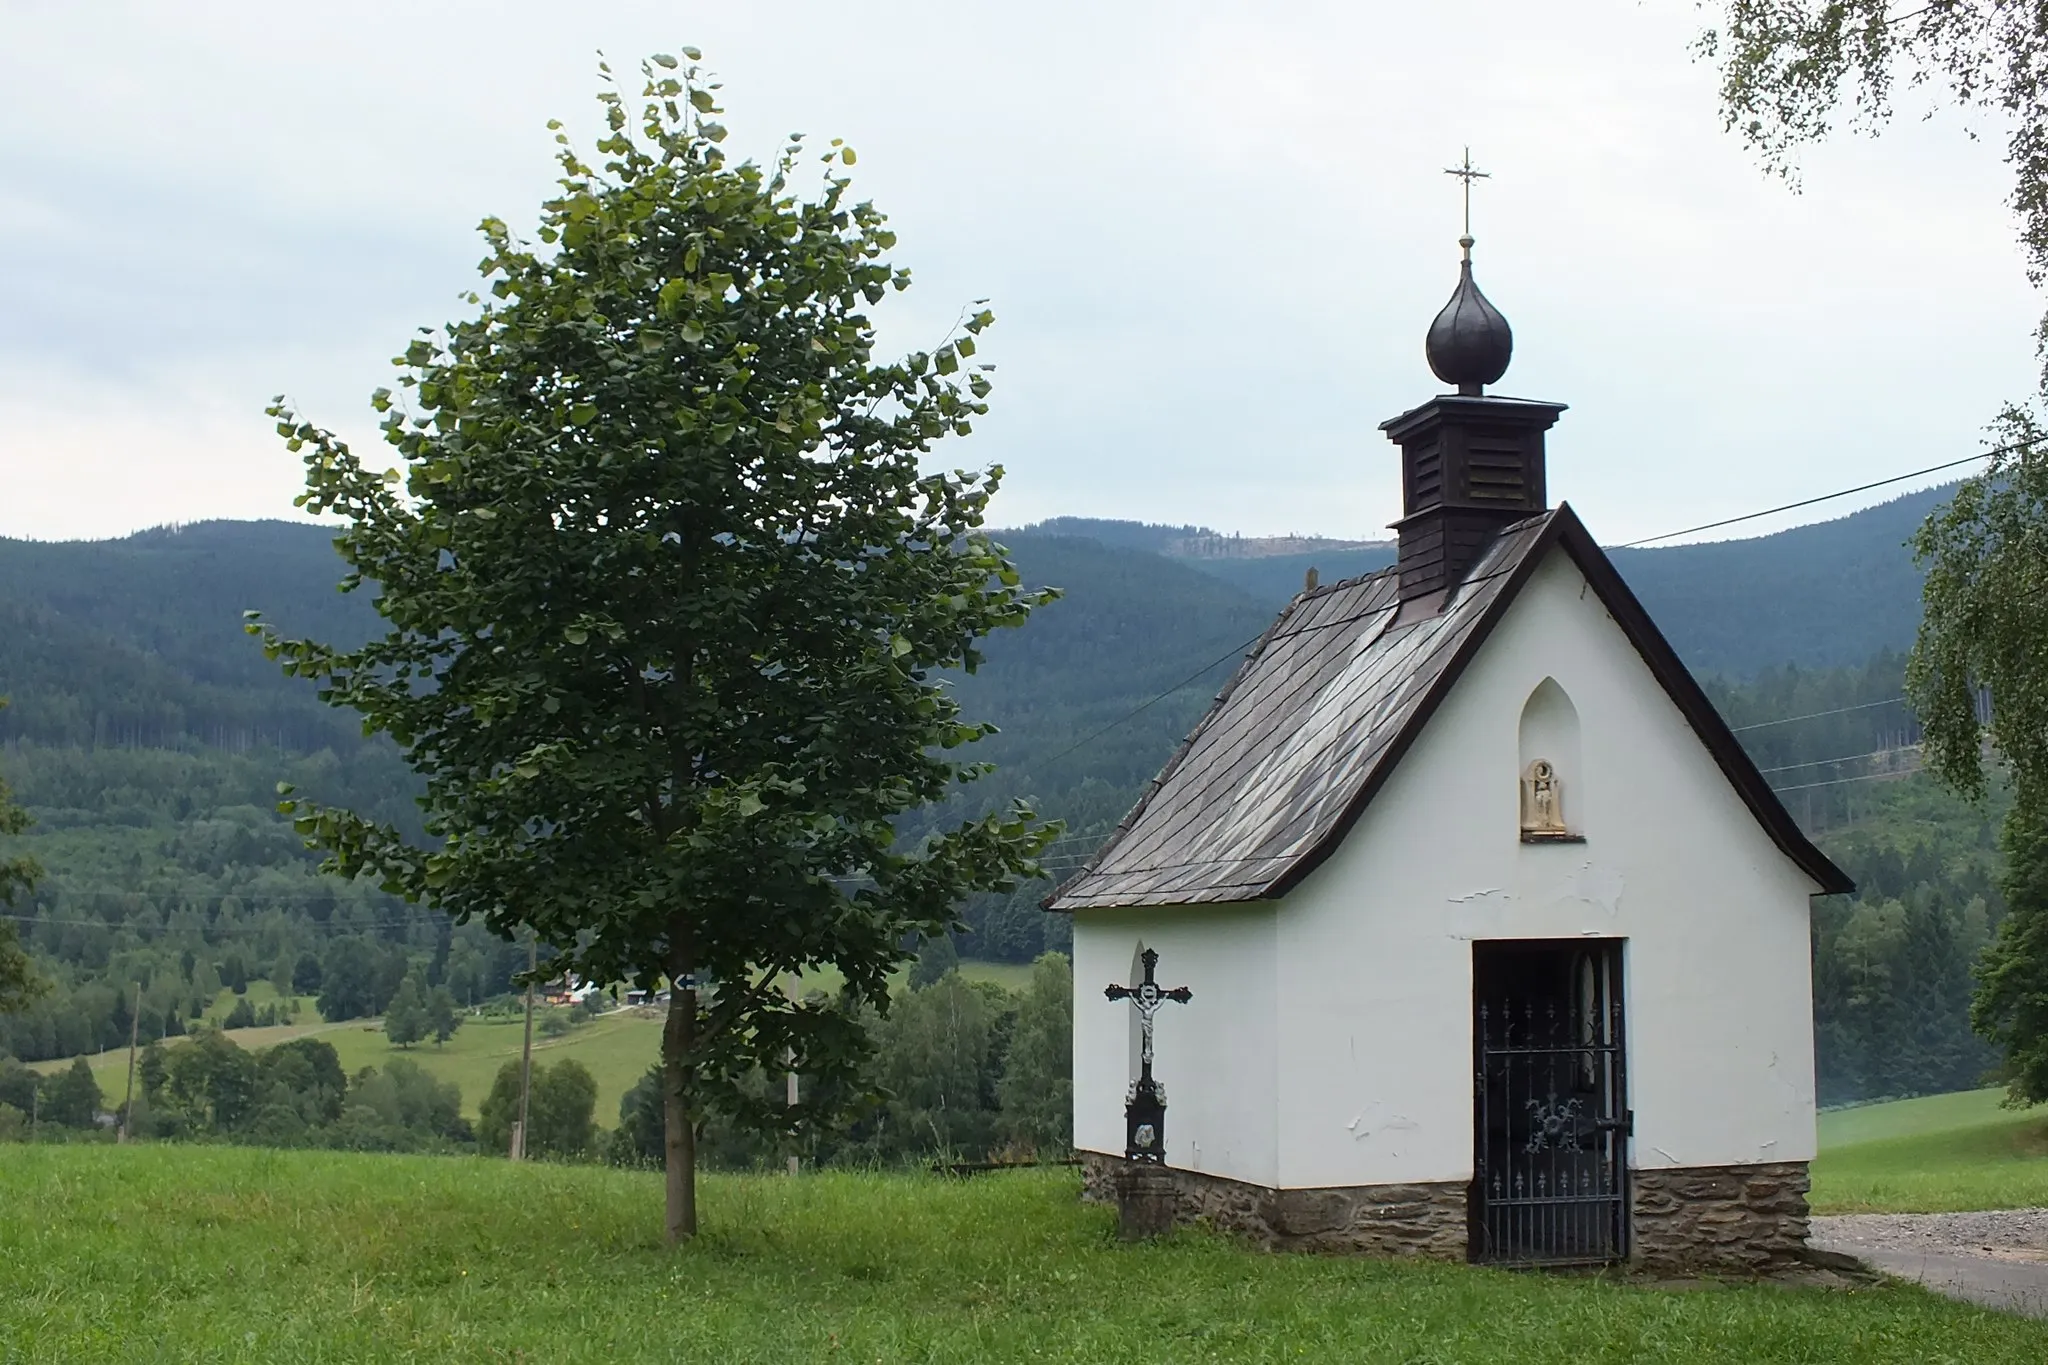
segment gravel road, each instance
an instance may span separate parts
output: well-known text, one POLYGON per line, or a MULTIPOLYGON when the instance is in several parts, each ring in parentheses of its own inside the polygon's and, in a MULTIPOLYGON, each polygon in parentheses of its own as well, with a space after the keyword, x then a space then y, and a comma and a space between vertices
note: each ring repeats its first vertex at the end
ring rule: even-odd
POLYGON ((2048 1208, 1925 1215, 1881 1214, 1813 1218, 1811 1240, 1815 1246, 1855 1256, 1893 1275, 1916 1281, 1938 1292, 1991 1307, 2048 1319, 2048 1208))

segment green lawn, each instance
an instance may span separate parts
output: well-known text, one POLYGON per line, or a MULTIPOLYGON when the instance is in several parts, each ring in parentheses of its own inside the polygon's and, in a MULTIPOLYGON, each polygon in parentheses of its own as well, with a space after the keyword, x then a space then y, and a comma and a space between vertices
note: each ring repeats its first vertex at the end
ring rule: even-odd
POLYGON ((1261 1252, 1199 1232, 1138 1248, 1116 1244, 1108 1210, 1080 1205, 1071 1172, 1018 1172, 966 1181, 871 1173, 709 1178, 703 1189, 705 1236, 679 1256, 658 1247, 660 1180, 652 1174, 495 1161, 202 1147, 14 1146, 0 1154, 0 1361, 588 1361, 845 1362, 1162 1361, 1561 1362, 2040 1362, 2048 1357, 2048 1324, 1987 1312, 1898 1284, 1852 1291, 1716 1285, 1679 1292, 1595 1279, 1261 1252))
POLYGON ((1831 1112, 1820 1117, 1820 1155, 1813 1165, 1812 1205, 1818 1213, 1885 1212, 1938 1212, 2048 1205, 2048 1107, 2017 1112, 1999 1107, 2004 1091, 1995 1089, 1927 1097, 1831 1112))
MULTIPOLYGON (((440 1079, 453 1081, 461 1091, 464 1112, 474 1118, 499 1066, 519 1055, 524 1024, 518 1020, 465 1018, 463 1026, 445 1046, 427 1042, 403 1050, 390 1047, 377 1020, 354 1020, 332 1025, 321 1020, 310 998, 301 997, 296 1025, 233 1030, 227 1036, 244 1048, 257 1049, 302 1036, 319 1036, 336 1048, 342 1067, 351 1074, 365 1066, 381 1067, 391 1056, 403 1054, 440 1079)), ((616 1126, 619 1101, 658 1056, 660 1021, 651 1010, 608 1014, 558 1039, 535 1038, 536 1059, 543 1062, 572 1057, 590 1069, 598 1084, 597 1121, 606 1128, 616 1126)), ((87 1056, 109 1105, 118 1105, 125 1094, 127 1058, 125 1047, 87 1056)), ((1029 985, 1031 965, 965 961, 959 966, 963 976, 1020 990, 1029 985)), ((268 981, 251 981, 248 994, 254 1007, 277 1002, 276 992, 268 981)), ((236 997, 226 990, 207 1015, 217 1022, 232 1008, 236 997)), ((69 1067, 71 1058, 33 1063, 33 1069, 47 1073, 69 1067)), ((819 974, 808 982, 823 989, 837 987, 837 974, 819 974)))
MULTIPOLYGON (((461 1092, 464 1112, 474 1118, 500 1065, 519 1056, 524 1032, 521 1019, 468 1019, 445 1046, 427 1042, 399 1050, 389 1043, 378 1021, 358 1020, 337 1024, 313 1023, 286 1027, 230 1031, 228 1037, 247 1049, 266 1047, 293 1037, 315 1035, 334 1046, 343 1069, 351 1074, 366 1066, 382 1067, 391 1057, 404 1055, 438 1078, 454 1082, 461 1092)), ((622 1011, 584 1023, 560 1038, 548 1039, 535 1032, 536 1064, 572 1057, 591 1071, 598 1084, 597 1121, 604 1127, 616 1126, 619 1100, 658 1055, 660 1020, 652 1011, 622 1011)), ((116 1050, 88 1057, 108 1103, 117 1105, 125 1092, 127 1059, 125 1050, 116 1050)), ((35 1064, 45 1073, 71 1065, 68 1060, 35 1064)))

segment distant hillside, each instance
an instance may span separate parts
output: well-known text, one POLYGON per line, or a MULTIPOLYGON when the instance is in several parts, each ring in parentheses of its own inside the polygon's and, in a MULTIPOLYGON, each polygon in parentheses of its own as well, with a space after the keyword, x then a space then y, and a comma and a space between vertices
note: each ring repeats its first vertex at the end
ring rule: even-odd
POLYGON ((1023 527, 996 533, 1000 536, 1037 534, 1089 538, 1106 545, 1144 550, 1176 559, 1257 559, 1383 549, 1392 542, 1384 540, 1348 540, 1312 535, 1249 535, 1220 532, 1204 526, 1160 524, 1078 517, 1057 517, 1023 527))
POLYGON ((1746 678, 1781 663, 1823 668, 1859 663, 1882 649, 1908 649, 1918 629, 1922 577, 1906 544, 1925 518, 1952 495, 1953 485, 1914 493, 1840 518, 1756 538, 1690 546, 1612 551, 1615 564, 1691 668, 1746 678))
MULTIPOLYGON (((1688 664, 1697 671, 1748 678, 1772 666, 1831 667, 1860 663, 1881 650, 1909 647, 1918 624, 1920 576, 1904 543, 1932 509, 1950 496, 1950 486, 1914 493, 1840 518, 1764 536, 1692 546, 1612 551, 1615 563, 1688 664)), ((1395 560, 1391 544, 1344 549, 1341 541, 1311 551, 1255 557, 1176 555, 1182 562, 1234 585, 1276 610, 1300 590, 1311 566, 1325 583, 1381 570, 1395 560)), ((1106 543, 1142 543, 1165 554, 1186 529, 1068 518, 1061 524, 1094 527, 1089 533, 1106 543)))

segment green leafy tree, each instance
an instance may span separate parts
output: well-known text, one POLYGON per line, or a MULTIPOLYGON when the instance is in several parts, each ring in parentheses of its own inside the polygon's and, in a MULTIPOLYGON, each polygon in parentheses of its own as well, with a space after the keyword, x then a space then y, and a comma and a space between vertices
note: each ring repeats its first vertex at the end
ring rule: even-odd
MULTIPOLYGON (((1896 0, 1722 0, 1720 22, 1702 34, 1696 50, 1720 64, 1723 119, 1777 174, 1795 180, 1798 148, 1827 138, 1842 120, 1873 133, 1889 122, 1898 85, 1918 93, 1943 84, 1956 105, 2001 116, 2007 130, 2004 154, 2013 174, 2012 206, 2017 214, 2030 277, 2037 286, 2048 280, 2048 29, 2036 5, 2004 0, 1949 0, 1902 4, 1896 0)), ((2038 335, 2048 365, 2048 317, 2038 335)))
POLYGON ((251 1116, 260 1097, 262 1075, 255 1058, 213 1027, 196 1027, 188 1044, 165 1050, 164 1111, 195 1131, 225 1134, 235 1131, 251 1116))
POLYGON ((1926 759, 1945 784, 1976 798, 1987 792, 1986 731, 1980 698, 1988 692, 1994 718, 1987 735, 2013 792, 2004 828, 2006 914, 1980 968, 1972 1021, 2004 1051, 2015 1102, 2048 1101, 2048 883, 2039 866, 2048 837, 2048 456, 2039 427, 2024 413, 2009 410, 2003 425, 2019 448, 1994 456, 1984 474, 1962 483, 1951 503, 1929 518, 1913 542, 1926 571, 1923 621, 1907 672, 1907 689, 1924 724, 1926 759))
POLYGON ((958 967, 960 958, 950 934, 942 934, 924 944, 910 970, 907 983, 914 989, 921 989, 933 984, 958 967))
MULTIPOLYGON (((373 1110, 384 1128, 451 1139, 467 1137, 467 1126, 460 1116, 460 1092, 454 1083, 436 1080, 415 1062, 405 1057, 392 1058, 381 1071, 367 1068, 357 1076, 348 1093, 348 1104, 373 1110)), ((397 1146, 388 1140, 374 1145, 397 1146)))
POLYGON ((138 1084, 143 1097, 153 1100, 161 1093, 166 1077, 165 1049, 160 1042, 153 1041, 141 1049, 138 1067, 138 1084))
MULTIPOLYGON (((1927 571, 1923 624, 1908 668, 1908 690, 1926 728, 1927 758, 1945 783, 1974 796, 1986 790, 1977 691, 1987 687, 1997 709, 1996 749, 2015 789, 2002 840, 2009 856, 2007 916, 1981 965, 1972 1016, 1977 1028, 2005 1050, 2014 1101, 2048 1100, 2048 927, 2027 902, 2034 883, 2025 865, 2048 813, 2048 598, 2048 464, 2033 415, 2009 408, 1999 423, 2011 440, 1917 533, 1915 551, 1927 571)), ((1874 132, 1889 120, 1895 86, 1944 86, 1956 105, 2000 114, 2008 129, 2005 149, 2029 276, 2037 286, 2048 280, 2048 30, 2038 6, 2003 0, 1945 0, 1903 7, 1880 0, 1723 0, 1721 22, 1701 36, 1699 51, 1720 63, 1724 121, 1778 173, 1792 178, 1796 149, 1829 136, 1847 104, 1852 122, 1874 132)), ((2037 330, 2043 394, 2048 396, 2048 316, 2037 330)))
POLYGON ((598 166, 562 141, 560 193, 543 206, 537 250, 490 218, 478 314, 413 341, 402 360, 407 398, 374 397, 400 468, 387 473, 278 404, 279 431, 307 463, 306 510, 339 516, 346 589, 374 582, 385 632, 357 650, 283 638, 252 620, 269 653, 395 742, 423 781, 427 841, 356 810, 291 801, 299 829, 337 871, 515 938, 531 930, 555 955, 550 972, 674 987, 663 1036, 667 1234, 672 1244, 696 1231, 695 1132, 712 1111, 771 1130, 820 1122, 822 1109, 768 1104, 744 1082, 793 1052, 804 1074, 843 1082, 862 1073, 871 1048, 851 1006, 886 1001, 907 943, 957 927, 962 899, 1027 877, 1051 832, 1020 805, 901 841, 898 823, 988 769, 955 756, 989 728, 963 720, 942 675, 980 664, 977 640, 1043 603, 979 529, 1000 473, 925 473, 924 455, 984 411, 988 375, 970 360, 990 314, 976 311, 938 348, 879 364, 867 307, 910 280, 883 258, 895 241, 879 211, 847 194, 852 151, 834 143, 812 199, 793 186, 805 154, 794 138, 772 167, 728 160, 710 82, 661 56, 648 63, 639 106, 608 89, 598 166), (839 998, 790 1002, 775 985, 789 972, 825 966, 846 982, 839 998))
MULTIPOLYGON (((47 992, 48 984, 36 971, 10 920, 0 917, 0 1013, 19 1011, 47 992)), ((0 857, 0 910, 11 909, 20 898, 32 892, 42 870, 27 854, 11 857, 0 857)), ((0 838, 22 835, 31 823, 28 813, 13 803, 5 779, 0 777, 0 838)), ((5 708, 5 700, 0 698, 0 710, 5 708)))
POLYGON ((2002 842, 2007 861, 2003 885, 2008 911, 1979 968, 1979 986, 1972 1010, 1972 1024, 2004 1052, 2010 1100, 2021 1103, 2048 1101, 2048 813, 2038 809, 2025 813, 2017 806, 2005 825, 2002 842))
POLYGON ((336 938, 328 947, 323 961, 318 1007, 323 1017, 331 1022, 378 1015, 388 1007, 404 977, 407 966, 402 951, 387 952, 369 940, 354 936, 336 938))
POLYGON ((428 1029, 438 1045, 445 1044, 462 1025, 462 1016, 458 1011, 451 991, 445 986, 435 986, 427 997, 426 1008, 428 1029))
POLYGON ((12 1057, 0 1055, 0 1104, 10 1105, 27 1115, 38 1107, 37 1093, 42 1080, 36 1073, 12 1057))
POLYGON ((92 1128, 104 1104, 103 1094, 85 1058, 79 1056, 69 1068, 45 1082, 40 1111, 42 1120, 76 1128, 92 1128))
MULTIPOLYGON (((596 1084, 588 1070, 571 1058, 548 1065, 535 1064, 532 1071, 525 1150, 527 1157, 572 1157, 586 1154, 596 1142, 595 1108, 596 1084)), ((502 1066, 480 1108, 477 1135, 480 1147, 487 1152, 507 1152, 512 1128, 518 1117, 520 1063, 511 1060, 502 1066)))
POLYGON ((956 1157, 982 1159, 990 1148, 995 1129, 992 1055, 996 1022, 990 999, 955 972, 898 1000, 882 1026, 883 1081, 889 1096, 887 1115, 893 1130, 887 1144, 896 1155, 930 1151, 956 1157))
POLYGON ((402 1048, 409 1046, 427 1036, 431 1030, 431 1020, 426 1000, 413 976, 408 974, 385 1010, 384 1030, 391 1043, 402 1048))
POLYGON ((1001 1134, 1007 1141, 1043 1156, 1063 1156, 1072 1144, 1072 1053, 1073 987, 1071 962, 1061 953, 1046 953, 1035 961, 1030 983, 1021 1004, 998 1089, 1001 1134))

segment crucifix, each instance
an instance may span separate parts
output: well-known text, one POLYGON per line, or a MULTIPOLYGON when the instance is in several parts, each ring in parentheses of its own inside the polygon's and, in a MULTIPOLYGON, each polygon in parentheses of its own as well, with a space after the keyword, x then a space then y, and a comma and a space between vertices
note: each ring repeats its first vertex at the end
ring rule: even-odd
POLYGON ((1460 240, 1468 255, 1473 241, 1470 225, 1470 194, 1474 179, 1490 178, 1490 173, 1477 170, 1471 162, 1469 147, 1466 147, 1461 165, 1445 169, 1445 173, 1461 179, 1463 194, 1463 234, 1460 240))
POLYGON ((1141 955, 1143 978, 1136 986, 1109 985, 1104 994, 1111 1001, 1129 999, 1139 1015, 1141 1026, 1141 1066, 1139 1078, 1129 1088, 1126 1106, 1128 1159, 1163 1164, 1165 1147, 1163 1136, 1165 1093, 1152 1074, 1154 1017, 1165 1002, 1188 1003, 1193 993, 1185 986, 1168 989, 1159 986, 1154 977, 1159 954, 1148 947, 1141 955))

